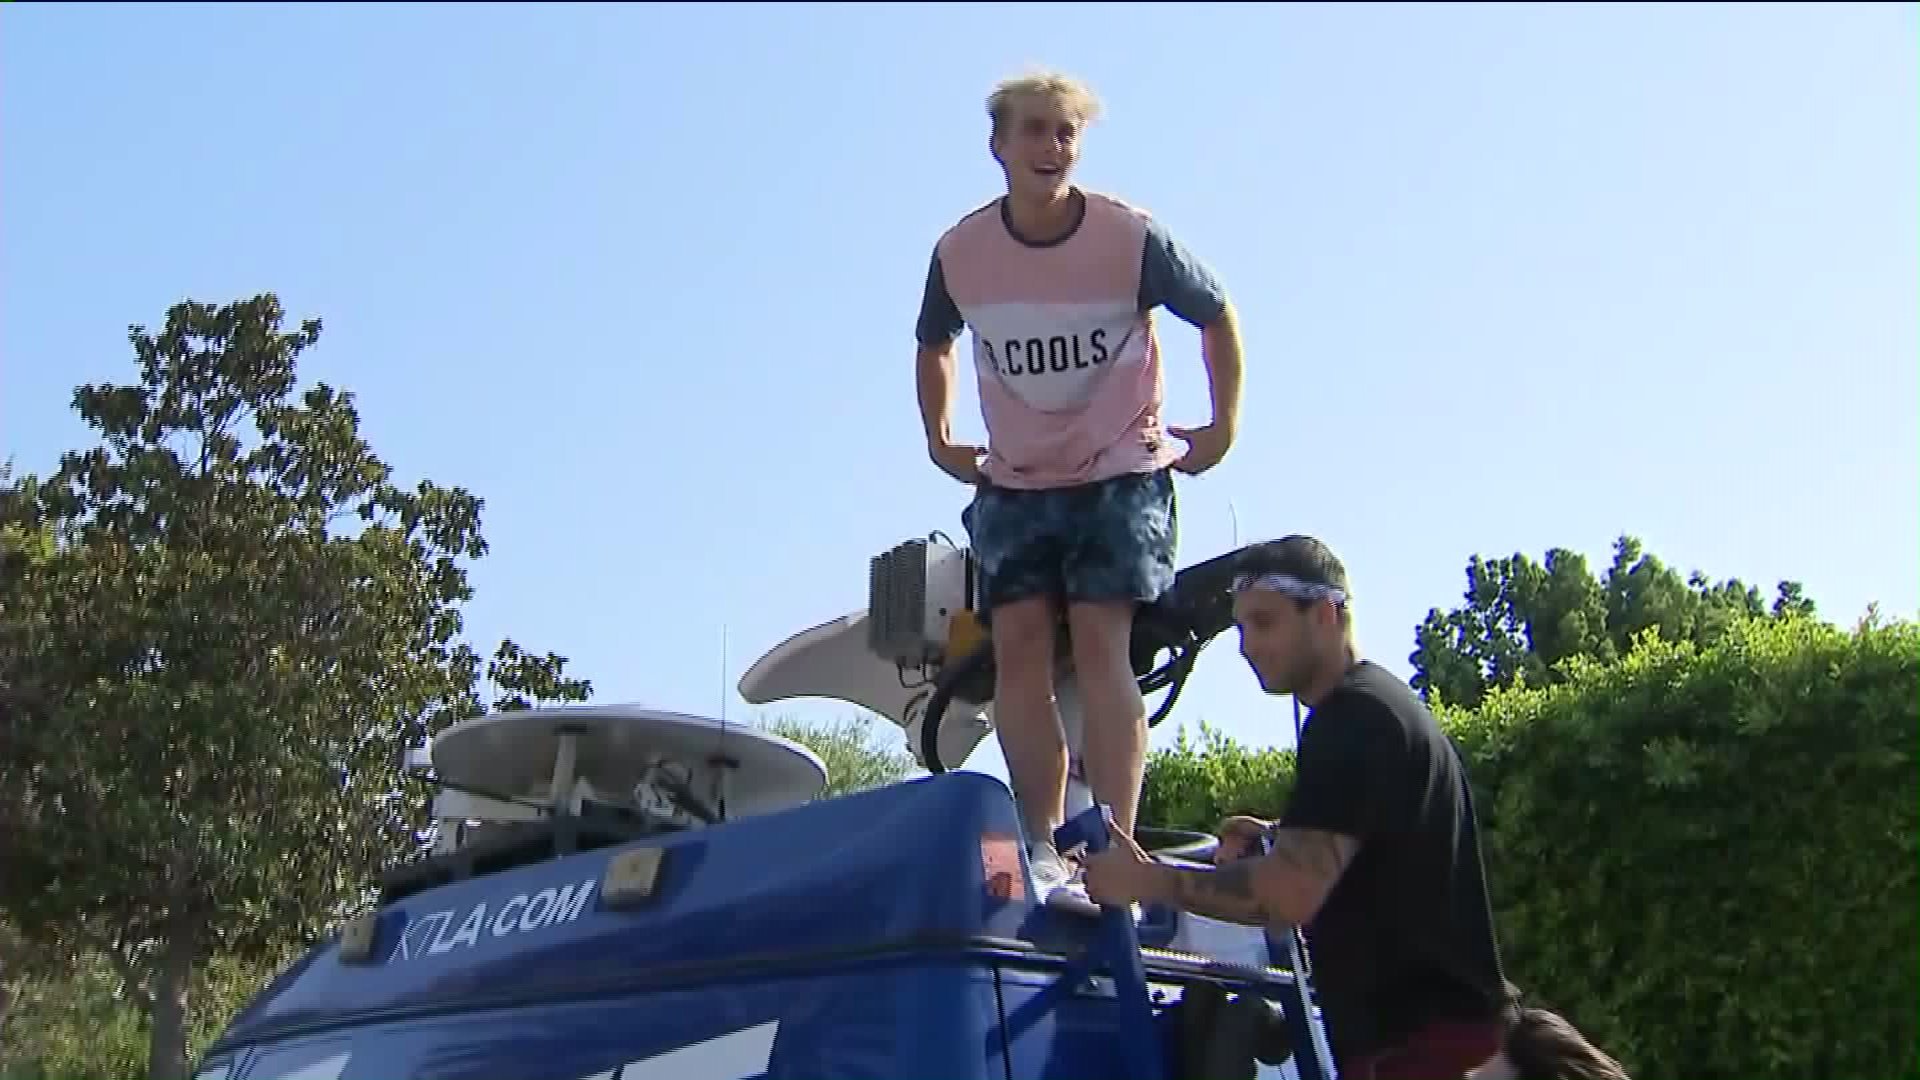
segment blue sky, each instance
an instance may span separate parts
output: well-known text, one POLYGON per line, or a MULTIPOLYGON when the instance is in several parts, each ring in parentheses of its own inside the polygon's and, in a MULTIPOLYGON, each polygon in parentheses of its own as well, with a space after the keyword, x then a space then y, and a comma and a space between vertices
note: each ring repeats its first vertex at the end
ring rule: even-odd
MULTIPOLYGON (((1613 536, 1632 531, 1668 562, 1763 583, 1798 577, 1830 617, 1920 607, 1916 394, 1920 95, 1914 6, 1373 6, 256 6, 14 4, 0 14, 0 452, 38 470, 86 435, 66 402, 75 383, 132 377, 127 324, 158 325, 169 303, 278 292, 292 315, 326 320, 305 372, 356 392, 369 439, 403 476, 463 485, 484 497, 491 555, 475 568, 470 633, 569 654, 605 700, 717 712, 739 671, 790 633, 863 605, 869 556, 934 528, 957 536, 964 493, 926 462, 914 400, 911 327, 930 246, 943 227, 998 192, 981 103, 993 80, 1038 63, 1090 79, 1109 111, 1090 134, 1080 180, 1150 208, 1219 272, 1241 309, 1249 357, 1242 440, 1221 468, 1180 488, 1184 562, 1291 530, 1318 533, 1344 555, 1355 577, 1363 648, 1404 675, 1418 619, 1459 599, 1467 557, 1571 546, 1604 564, 1613 536)), ((1256 690, 1226 637, 1204 658, 1176 716, 1258 743, 1290 742, 1288 711, 1256 690)), ((1195 332, 1163 319, 1172 422, 1204 422, 1208 405, 1195 332)), ((974 396, 963 383, 959 425, 978 436, 974 396)), ((1004 775, 990 742, 969 765, 1004 775)))

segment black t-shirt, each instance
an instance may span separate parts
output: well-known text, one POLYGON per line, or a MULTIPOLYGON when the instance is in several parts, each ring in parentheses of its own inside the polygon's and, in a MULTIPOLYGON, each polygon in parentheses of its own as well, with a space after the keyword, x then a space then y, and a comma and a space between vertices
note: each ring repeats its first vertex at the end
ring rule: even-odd
POLYGON ((1280 825, 1345 833, 1359 838, 1360 849, 1306 930, 1314 986, 1336 1055, 1343 1060, 1396 1045, 1411 1032, 1433 1021, 1496 1019, 1504 1001, 1504 978, 1493 928, 1472 798, 1463 764, 1429 711, 1407 684, 1377 664, 1361 661, 1313 711, 1300 738, 1295 786, 1280 825))

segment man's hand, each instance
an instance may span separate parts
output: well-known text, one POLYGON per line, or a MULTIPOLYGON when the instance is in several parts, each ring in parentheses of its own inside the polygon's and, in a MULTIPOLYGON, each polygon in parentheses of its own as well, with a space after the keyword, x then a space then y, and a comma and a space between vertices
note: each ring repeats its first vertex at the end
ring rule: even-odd
POLYGON ((1222 821, 1217 829, 1218 844, 1213 856, 1213 862, 1217 866, 1236 861, 1250 853, 1257 846, 1258 838, 1271 827, 1271 823, 1249 816, 1233 816, 1222 821))
POLYGON ((1084 881, 1089 897, 1099 904, 1119 906, 1150 899, 1157 864, 1140 848, 1133 838, 1120 831, 1115 823, 1108 820, 1109 845, 1104 851, 1086 856, 1083 861, 1084 881))
POLYGON ((982 478, 979 465, 980 460, 987 452, 984 448, 963 444, 958 444, 942 439, 929 440, 928 448, 931 459, 944 472, 963 484, 978 484, 982 478))
POLYGON ((1233 430, 1218 423, 1198 428, 1168 427, 1168 433, 1187 442, 1189 449, 1172 467, 1191 476, 1198 475, 1217 465, 1226 455, 1235 437, 1233 430))

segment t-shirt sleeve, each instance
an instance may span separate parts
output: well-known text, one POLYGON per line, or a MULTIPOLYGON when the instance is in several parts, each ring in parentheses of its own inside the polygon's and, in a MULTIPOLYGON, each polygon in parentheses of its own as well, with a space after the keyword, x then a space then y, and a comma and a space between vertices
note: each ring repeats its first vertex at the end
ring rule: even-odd
POLYGON ((1364 840, 1391 828, 1409 755, 1403 731, 1390 712, 1364 697, 1340 694, 1318 710, 1302 736, 1296 761, 1296 780, 1279 826, 1343 833, 1364 840))
POLYGON ((939 253, 936 249, 930 261, 917 323, 917 341, 922 346, 944 345, 956 338, 964 327, 964 320, 946 285, 939 253))
POLYGON ((1140 279, 1139 306, 1144 313, 1162 305, 1192 326, 1203 328, 1217 320, 1225 309, 1227 301, 1224 290, 1210 269, 1176 240, 1160 222, 1150 220, 1145 240, 1140 279))

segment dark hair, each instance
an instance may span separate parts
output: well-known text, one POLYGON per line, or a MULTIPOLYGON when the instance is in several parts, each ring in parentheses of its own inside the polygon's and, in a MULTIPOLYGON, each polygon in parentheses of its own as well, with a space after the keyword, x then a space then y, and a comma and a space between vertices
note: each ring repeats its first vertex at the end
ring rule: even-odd
MULTIPOLYGON (((1263 542, 1244 549, 1235 559, 1234 567, 1236 574, 1285 574, 1306 583, 1326 586, 1340 590, 1345 598, 1336 605, 1342 626, 1347 625, 1351 619, 1352 589, 1344 565, 1326 544, 1318 539, 1304 534, 1295 534, 1280 539, 1263 542)), ((1294 604, 1304 611, 1315 602, 1295 597, 1294 604)))
POLYGON ((1283 573, 1309 583, 1330 586, 1352 595, 1346 568, 1325 543, 1311 536, 1297 534, 1248 546, 1236 559, 1235 568, 1238 573, 1283 573))
POLYGON ((1503 1052, 1518 1080, 1632 1080, 1619 1062, 1593 1044, 1570 1022, 1554 1011, 1521 1003, 1519 991, 1509 983, 1507 1029, 1503 1042, 1503 1052))

